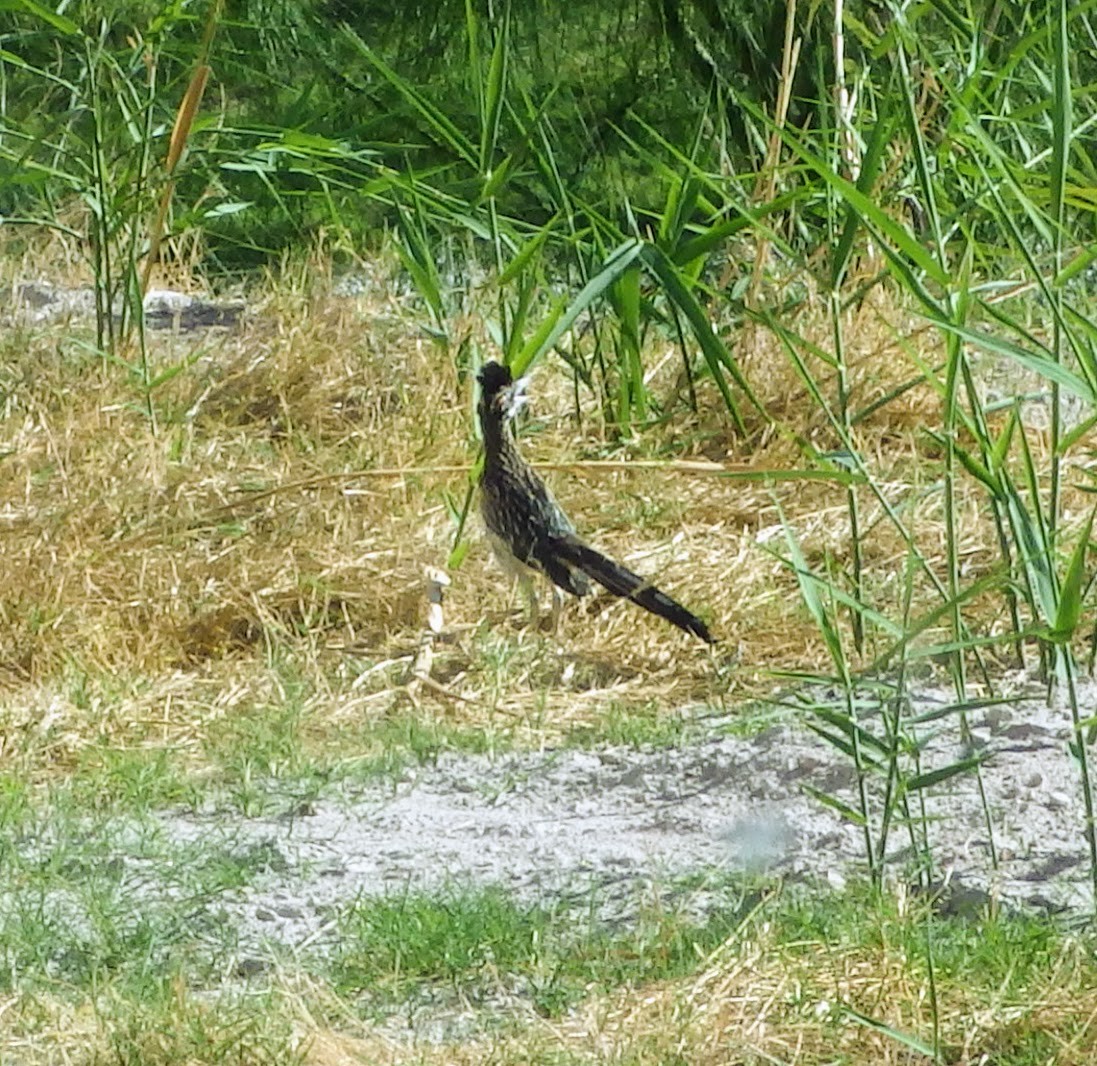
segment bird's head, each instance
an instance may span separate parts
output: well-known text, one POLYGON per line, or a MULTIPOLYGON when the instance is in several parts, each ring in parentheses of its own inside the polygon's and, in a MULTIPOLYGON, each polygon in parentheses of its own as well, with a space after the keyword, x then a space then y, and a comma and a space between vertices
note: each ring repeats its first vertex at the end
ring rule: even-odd
POLYGON ((491 361, 483 365, 477 377, 481 388, 481 403, 485 410, 492 412, 505 419, 514 418, 529 399, 525 396, 526 381, 524 377, 515 382, 509 368, 495 361, 491 361))

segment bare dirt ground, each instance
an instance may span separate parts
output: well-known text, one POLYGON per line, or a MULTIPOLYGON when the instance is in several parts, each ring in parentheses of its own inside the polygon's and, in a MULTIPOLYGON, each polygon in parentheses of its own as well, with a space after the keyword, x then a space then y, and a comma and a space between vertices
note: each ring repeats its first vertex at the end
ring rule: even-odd
MULTIPOLYGON (((856 778, 847 759, 802 724, 779 724, 751 737, 729 735, 723 722, 713 720, 710 736, 670 750, 601 749, 544 751, 495 757, 448 755, 392 784, 361 787, 268 817, 244 818, 217 810, 163 815, 164 829, 181 843, 221 837, 233 847, 265 847, 275 859, 259 882, 217 902, 235 915, 244 969, 257 963, 269 945, 323 950, 340 907, 362 896, 481 885, 501 885, 531 902, 587 908, 593 899, 604 921, 626 920, 644 891, 673 892, 673 880, 683 875, 770 872, 791 881, 820 880, 838 886, 865 869, 863 834, 803 790, 806 784, 855 805, 856 778)), ((1067 749, 1070 716, 1033 695, 969 712, 974 748, 987 756, 981 770, 997 855, 995 868, 976 776, 961 774, 924 791, 936 873, 954 885, 948 906, 957 911, 999 899, 1003 906, 1052 910, 1092 908, 1078 771, 1067 749)), ((956 714, 926 725, 923 771, 952 764, 972 750, 961 742, 956 714)), ((897 878, 910 871, 908 832, 897 825, 891 835, 888 860, 897 878)), ((923 691, 914 710, 925 713, 950 703, 945 690, 923 691)), ((705 891, 692 889, 687 905, 705 911, 705 891)), ((1092 707, 1097 688, 1083 688, 1083 701, 1092 707)))

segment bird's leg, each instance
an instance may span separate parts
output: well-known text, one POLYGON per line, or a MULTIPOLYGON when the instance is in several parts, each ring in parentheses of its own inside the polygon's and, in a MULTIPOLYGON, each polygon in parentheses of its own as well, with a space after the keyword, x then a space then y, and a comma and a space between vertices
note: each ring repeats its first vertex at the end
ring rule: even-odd
POLYGON ((562 590, 554 584, 552 587, 552 606, 550 620, 551 632, 555 634, 558 630, 560 617, 564 603, 564 595, 562 590))
POLYGON ((519 584, 528 602, 531 628, 536 630, 538 626, 540 613, 539 608, 539 599, 534 578, 529 574, 522 572, 519 576, 519 584))

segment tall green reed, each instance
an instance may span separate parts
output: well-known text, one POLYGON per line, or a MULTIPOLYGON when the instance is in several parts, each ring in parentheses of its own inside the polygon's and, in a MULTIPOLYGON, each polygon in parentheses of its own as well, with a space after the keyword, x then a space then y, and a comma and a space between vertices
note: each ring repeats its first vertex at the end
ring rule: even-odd
POLYGON ((39 21, 12 35, 12 44, 50 32, 57 37, 57 51, 37 50, 44 60, 37 66, 5 48, 0 61, 18 67, 26 86, 41 93, 41 106, 31 109, 8 100, 1 117, 0 157, 42 188, 42 207, 53 208, 8 218, 8 223, 42 225, 62 233, 88 265, 93 281, 97 351, 105 367, 112 362, 125 368, 136 381, 148 419, 155 425, 154 391, 180 367, 156 373, 149 360, 144 327, 144 299, 170 208, 173 176, 183 154, 208 74, 207 60, 221 4, 210 8, 198 62, 175 112, 175 122, 161 159, 162 132, 172 115, 173 77, 179 71, 166 46, 173 32, 186 22, 178 11, 154 19, 144 32, 124 33, 105 16, 92 17, 86 27, 61 14, 35 8, 32 13, 39 21), (82 218, 76 225, 62 221, 66 199, 79 204, 82 218))

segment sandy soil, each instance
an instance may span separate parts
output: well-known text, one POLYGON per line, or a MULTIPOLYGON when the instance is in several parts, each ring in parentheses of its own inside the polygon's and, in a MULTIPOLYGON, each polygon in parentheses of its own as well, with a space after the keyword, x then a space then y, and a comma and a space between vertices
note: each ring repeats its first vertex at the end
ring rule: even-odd
MULTIPOLYGON (((791 880, 819 880, 837 887, 865 870, 863 833, 803 790, 806 785, 855 804, 856 777, 847 758, 800 722, 777 725, 751 737, 728 735, 727 720, 711 723, 711 734, 677 749, 652 751, 618 748, 510 754, 495 758, 449 755, 392 783, 348 790, 275 817, 247 818, 217 810, 162 815, 164 829, 179 842, 222 839, 229 847, 266 848, 275 860, 257 882, 216 904, 229 907, 239 925, 241 954, 270 944, 323 949, 341 906, 360 896, 458 885, 500 885, 533 902, 586 907, 593 898, 606 921, 623 920, 646 889, 671 891, 679 875, 770 872, 791 880)), ((1005 907, 1092 909, 1079 774, 1068 749, 1069 715, 1034 696, 969 711, 973 745, 962 744, 957 714, 947 714, 922 726, 923 771, 949 765, 976 750, 987 757, 981 769, 999 865, 995 869, 976 776, 967 772, 923 790, 937 875, 959 886, 946 905, 959 910, 997 898, 1005 907)), ((891 834, 888 863, 897 878, 910 876, 909 835, 898 825, 891 834)), ((936 689, 922 693, 913 710, 922 714, 949 706, 947 693, 936 689)), ((1083 687, 1084 706, 1094 706, 1097 689, 1083 687)), ((691 904, 704 908, 704 893, 692 892, 691 904)))

